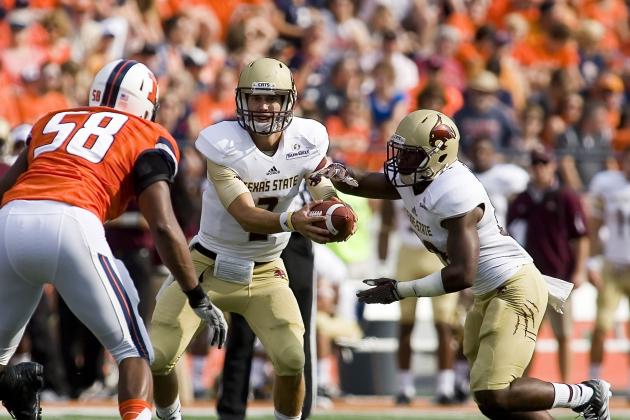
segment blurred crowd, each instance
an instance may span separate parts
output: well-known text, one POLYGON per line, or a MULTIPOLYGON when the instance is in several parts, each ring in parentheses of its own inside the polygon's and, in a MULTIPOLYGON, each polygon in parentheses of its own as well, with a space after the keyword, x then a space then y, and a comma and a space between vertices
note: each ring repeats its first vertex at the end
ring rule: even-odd
MULTIPOLYGON (((324 122, 330 136, 330 156, 351 166, 380 170, 386 154, 385 144, 404 114, 420 107, 440 110, 454 119, 461 133, 461 159, 468 163, 482 143, 496 152, 492 163, 512 163, 528 170, 532 152, 551 154, 556 159, 559 182, 583 194, 596 173, 618 167, 617 153, 630 145, 630 2, 619 0, 85 0, 0 0, 0 152, 4 166, 10 165, 25 143, 28 126, 46 113, 61 108, 87 105, 89 84, 97 70, 112 59, 129 58, 143 62, 159 77, 161 103, 157 120, 169 130, 182 148, 182 163, 172 196, 180 222, 190 236, 196 234, 206 165, 192 146, 201 128, 235 116, 235 89, 240 68, 259 56, 271 56, 288 64, 294 73, 298 94, 296 114, 324 122)), ((106 376, 99 345, 85 338, 78 351, 73 344, 84 334, 51 291, 42 308, 44 323, 55 318, 64 348, 57 354, 42 356, 62 360, 67 374, 51 369, 49 385, 56 394, 77 397, 106 376)), ((146 320, 150 315, 154 290, 142 280, 155 275, 159 263, 154 256, 150 236, 133 211, 108 227, 112 248, 126 262, 145 301, 141 311, 146 320)), ((359 240, 330 248, 346 265, 352 277, 361 276, 361 263, 369 253, 369 233, 359 240)), ((333 316, 340 286, 328 277, 319 292, 321 312, 333 316)), ((379 203, 365 202, 363 223, 378 217, 379 203)), ((40 332, 32 333, 33 343, 23 343, 23 354, 35 353, 40 332)), ((352 328, 352 337, 361 336, 352 328)))

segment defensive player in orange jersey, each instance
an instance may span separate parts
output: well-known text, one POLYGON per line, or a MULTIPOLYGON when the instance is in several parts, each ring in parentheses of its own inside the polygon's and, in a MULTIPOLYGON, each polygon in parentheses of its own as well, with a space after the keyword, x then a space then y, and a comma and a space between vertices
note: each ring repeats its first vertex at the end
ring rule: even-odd
POLYGON ((161 258, 177 280, 197 315, 210 325, 214 344, 223 345, 227 328, 222 313, 214 307, 199 285, 185 238, 175 218, 171 205, 169 187, 177 171, 179 152, 175 141, 164 128, 153 122, 158 106, 158 88, 155 77, 145 65, 132 60, 118 60, 105 65, 96 76, 90 90, 89 106, 50 113, 34 124, 28 146, 0 182, 2 205, 0 212, 0 331, 0 398, 7 409, 18 419, 36 420, 41 418, 39 399, 43 367, 35 363, 7 365, 41 296, 44 282, 53 284, 70 308, 99 339, 117 361, 120 373, 118 391, 120 416, 125 420, 151 418, 152 379, 149 367, 153 352, 146 330, 137 310, 138 295, 126 269, 113 255, 105 239, 103 223, 120 215, 134 195, 153 235, 161 258))

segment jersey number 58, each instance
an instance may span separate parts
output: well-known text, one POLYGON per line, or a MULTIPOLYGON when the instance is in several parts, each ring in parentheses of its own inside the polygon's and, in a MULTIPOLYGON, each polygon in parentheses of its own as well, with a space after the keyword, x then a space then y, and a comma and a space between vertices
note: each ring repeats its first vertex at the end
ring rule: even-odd
POLYGON ((65 147, 67 153, 81 157, 93 163, 100 163, 110 148, 116 135, 127 121, 128 117, 122 114, 109 112, 101 112, 92 114, 80 124, 81 118, 76 118, 88 113, 87 111, 75 111, 73 112, 62 112, 54 115, 43 129, 42 134, 57 133, 52 142, 35 148, 33 157, 37 158, 40 154, 57 150, 69 139, 65 147), (70 121, 64 122, 65 117, 74 117, 75 122, 70 121))

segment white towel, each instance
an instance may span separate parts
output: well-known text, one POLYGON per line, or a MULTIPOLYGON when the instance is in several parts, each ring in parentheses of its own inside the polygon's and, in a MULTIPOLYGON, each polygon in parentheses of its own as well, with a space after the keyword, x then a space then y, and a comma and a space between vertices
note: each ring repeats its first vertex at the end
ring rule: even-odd
POLYGON ((572 283, 556 278, 545 275, 542 276, 546 282, 548 287, 549 295, 548 303, 553 307, 555 311, 561 314, 563 313, 562 309, 564 304, 571 292, 574 286, 572 283))

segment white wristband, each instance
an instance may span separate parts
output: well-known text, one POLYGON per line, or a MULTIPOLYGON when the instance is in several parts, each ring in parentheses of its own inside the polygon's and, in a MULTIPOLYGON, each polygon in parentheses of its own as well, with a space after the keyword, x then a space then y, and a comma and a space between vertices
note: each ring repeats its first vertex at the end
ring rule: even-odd
POLYGON ((286 232, 293 232, 294 228, 290 224, 289 218, 290 218, 293 212, 290 212, 286 211, 282 213, 281 213, 279 217, 279 221, 281 229, 286 232))
POLYGON ((441 271, 437 271, 425 277, 411 281, 405 282, 397 282, 397 289, 398 293, 402 298, 409 297, 429 297, 442 295, 446 294, 442 280, 441 271))

